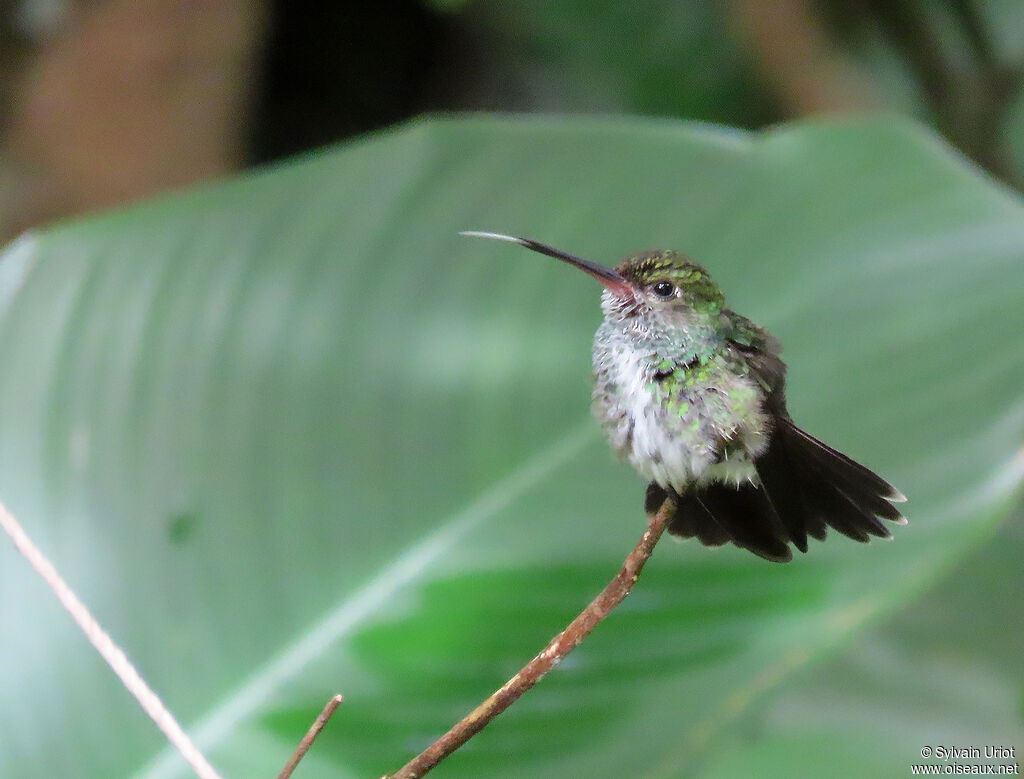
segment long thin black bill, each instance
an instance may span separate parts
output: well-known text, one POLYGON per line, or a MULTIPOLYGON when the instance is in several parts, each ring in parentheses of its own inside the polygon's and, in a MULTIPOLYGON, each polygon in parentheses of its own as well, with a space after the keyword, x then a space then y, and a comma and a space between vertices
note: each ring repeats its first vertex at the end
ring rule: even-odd
POLYGON ((624 291, 629 289, 629 282, 620 274, 612 268, 575 256, 541 243, 530 239, 488 232, 472 231, 462 231, 459 235, 503 241, 517 244, 537 252, 563 261, 584 271, 609 288, 624 291))

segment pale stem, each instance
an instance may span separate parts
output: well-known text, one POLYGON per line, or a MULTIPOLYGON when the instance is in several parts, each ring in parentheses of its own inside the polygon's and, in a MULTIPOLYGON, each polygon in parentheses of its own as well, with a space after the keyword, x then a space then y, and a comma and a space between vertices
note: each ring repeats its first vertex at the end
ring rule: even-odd
POLYGON ((12 539, 16 547, 50 588, 96 650, 119 678, 128 691, 135 697, 144 710, 201 779, 219 779, 219 775, 195 746, 157 695, 146 683, 124 653, 103 629, 58 573, 52 564, 35 545, 11 513, 0 502, 0 525, 12 539))

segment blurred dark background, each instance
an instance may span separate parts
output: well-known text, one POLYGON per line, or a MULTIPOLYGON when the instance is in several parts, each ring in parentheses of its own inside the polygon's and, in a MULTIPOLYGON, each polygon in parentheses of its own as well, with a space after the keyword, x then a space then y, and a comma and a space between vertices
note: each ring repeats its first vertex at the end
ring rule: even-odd
POLYGON ((667 116, 756 128, 801 115, 854 110, 888 110, 909 114, 931 125, 995 176, 1017 188, 1024 179, 1024 106, 1021 102, 1024 14, 1020 0, 707 0, 699 2, 588 0, 407 0, 325 3, 242 0, 0 0, 0 240, 57 218, 105 208, 365 133, 426 111, 529 111, 667 116))

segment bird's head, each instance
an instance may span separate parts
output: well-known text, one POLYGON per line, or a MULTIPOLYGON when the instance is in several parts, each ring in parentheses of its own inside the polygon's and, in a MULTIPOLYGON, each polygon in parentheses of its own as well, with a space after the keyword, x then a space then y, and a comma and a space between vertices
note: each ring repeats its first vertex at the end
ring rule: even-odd
POLYGON ((724 297, 720 289, 703 267, 695 263, 685 254, 672 250, 643 251, 629 255, 613 268, 580 258, 533 240, 493 233, 463 232, 464 235, 512 242, 567 263, 585 272, 603 285, 602 308, 608 321, 627 330, 638 330, 652 335, 669 334, 716 320, 724 306, 724 297))

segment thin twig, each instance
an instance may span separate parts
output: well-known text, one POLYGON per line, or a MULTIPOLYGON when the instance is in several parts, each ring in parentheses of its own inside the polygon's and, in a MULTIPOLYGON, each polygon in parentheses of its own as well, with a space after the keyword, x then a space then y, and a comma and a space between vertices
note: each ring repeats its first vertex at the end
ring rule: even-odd
POLYGON ((337 694, 330 699, 305 735, 279 775, 277 779, 289 779, 297 766, 309 750, 314 741, 343 700, 343 695, 337 694))
POLYGON ((23 555, 51 589, 94 647, 158 727, 201 779, 220 779, 217 773, 195 746, 159 698, 146 683, 124 653, 103 629, 58 573, 52 564, 35 545, 11 513, 0 502, 0 525, 12 539, 19 552, 23 555))
POLYGON ((547 672, 586 638, 590 633, 629 593, 665 529, 675 505, 671 498, 665 501, 657 512, 650 519, 647 529, 634 549, 627 557, 617 575, 591 603, 529 663, 505 684, 424 751, 391 776, 390 779, 416 779, 423 776, 482 729, 495 717, 500 714, 545 676, 547 672))

